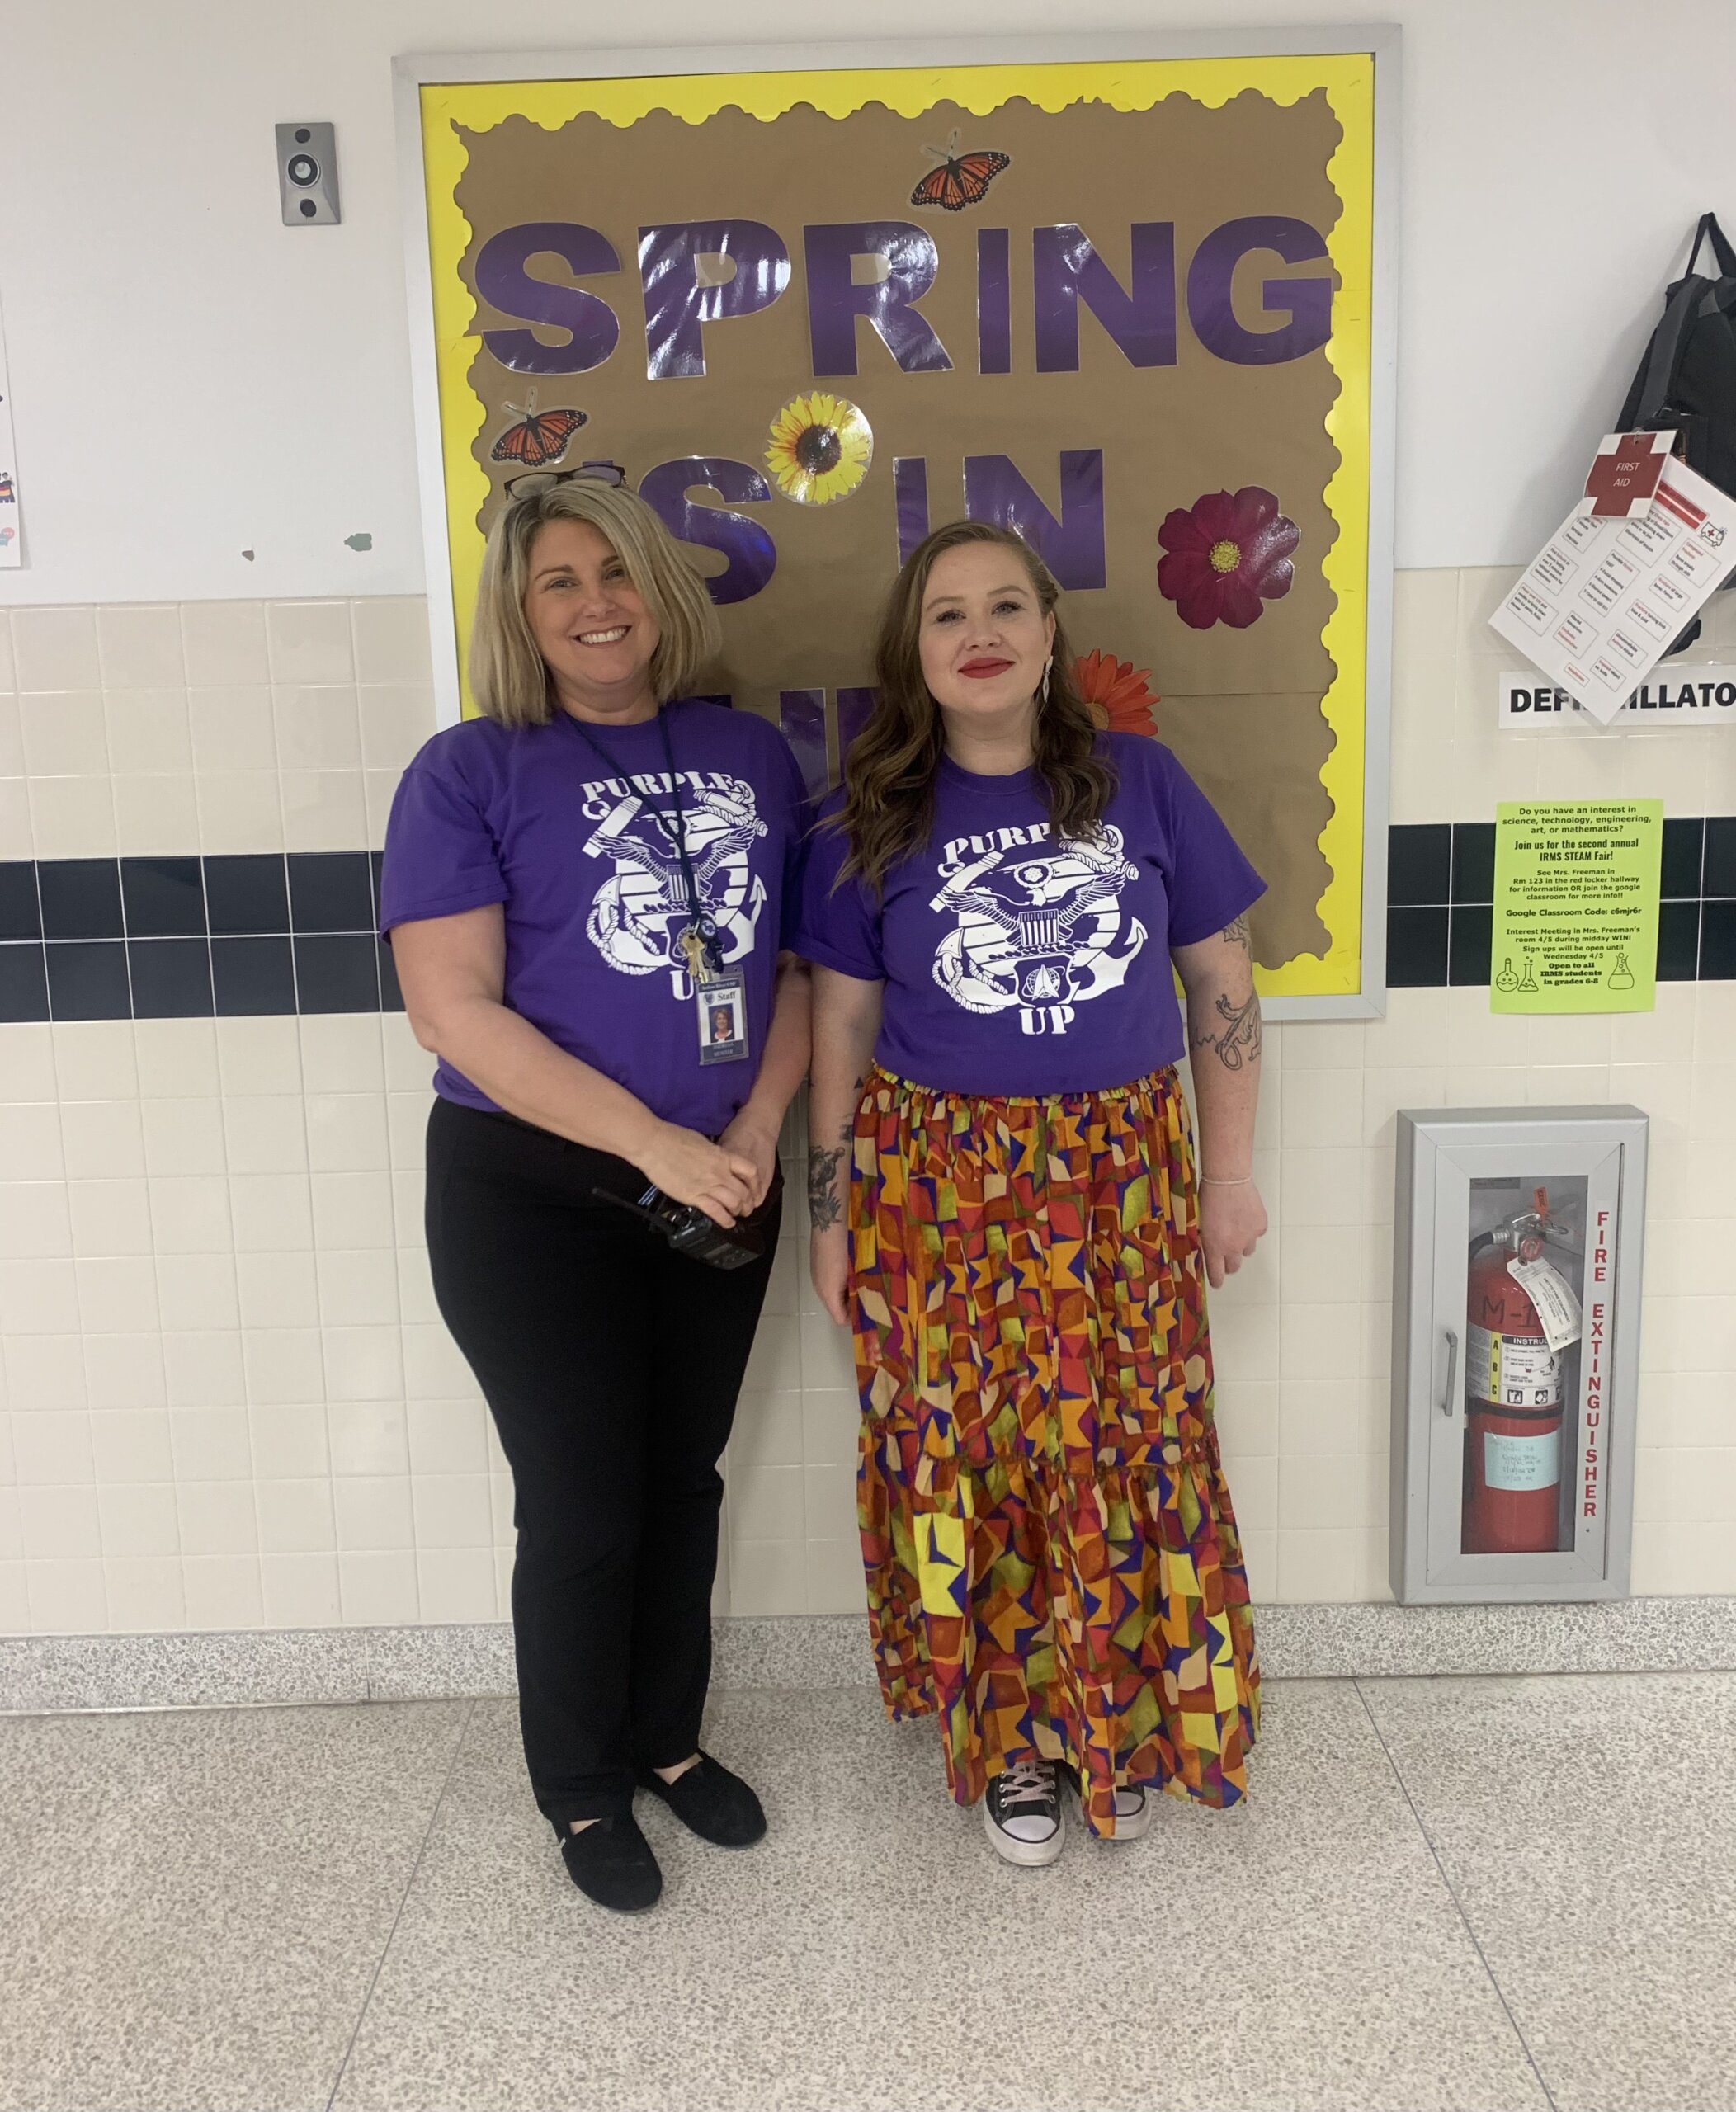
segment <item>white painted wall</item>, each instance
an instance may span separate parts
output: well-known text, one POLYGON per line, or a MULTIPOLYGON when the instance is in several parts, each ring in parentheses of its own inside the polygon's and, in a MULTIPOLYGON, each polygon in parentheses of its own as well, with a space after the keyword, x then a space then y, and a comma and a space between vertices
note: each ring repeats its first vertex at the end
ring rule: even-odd
MULTIPOLYGON (((0 576, 0 601, 27 603, 403 593, 422 587, 389 62, 396 53, 715 42, 726 21, 707 0, 675 0, 629 14, 537 0, 92 0, 57 8, 1 0, 0 298, 10 357, 30 564, 0 576), (339 229, 290 229, 280 224, 271 125, 302 117, 336 121, 345 220, 339 229), (374 538, 366 556, 343 544, 357 530, 374 538)), ((1736 224, 1736 9, 1725 0, 1385 0, 1404 29, 1398 563, 1417 568, 1522 562, 1566 507, 1581 461, 1611 419, 1697 212, 1721 204, 1736 224)), ((1035 0, 998 0, 949 21, 994 54, 997 35, 1219 25, 1330 24, 1349 11, 1324 0, 1092 0, 1063 11, 1035 0)), ((743 42, 879 35, 913 59, 936 23, 930 0, 737 0, 726 25, 743 42)))

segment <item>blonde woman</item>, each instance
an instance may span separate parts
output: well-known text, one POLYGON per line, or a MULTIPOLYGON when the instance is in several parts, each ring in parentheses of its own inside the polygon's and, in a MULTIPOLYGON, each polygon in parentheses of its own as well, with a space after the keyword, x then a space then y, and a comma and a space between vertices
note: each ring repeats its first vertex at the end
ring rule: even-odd
POLYGON ((858 1498, 875 1657, 889 1713, 937 1715, 952 1794, 981 1809, 994 1849, 1013 1864, 1046 1865, 1063 1851, 1063 1782, 1076 1789, 1090 1832, 1121 1840, 1145 1830, 1150 1789, 1221 1806, 1240 1795, 1257 1716, 1257 1676, 1244 1568, 1215 1430, 1205 1291, 1252 1253, 1267 1224, 1251 1163, 1261 1044, 1245 912, 1262 884, 1177 760, 1153 739, 1097 731, 1072 686, 1054 580, 1017 536, 965 522, 932 533, 903 565, 876 641, 877 701, 811 851, 796 946, 815 966, 810 1176, 814 1281, 828 1312, 853 1322, 862 1414, 858 1498), (1184 1042, 1171 964, 1185 987, 1202 1173, 1175 1070, 1184 1042))
POLYGON ((389 826, 380 904, 413 1028, 439 1059, 427 1143, 427 1233, 440 1311, 479 1380, 513 1473, 517 1532, 512 1606, 525 1752, 533 1789, 578 1887, 602 1907, 636 1912, 656 1903, 661 1874, 631 1810, 635 1788, 660 1797, 703 1838, 738 1848, 759 1839, 766 1822, 752 1788, 700 1749, 722 1486, 718 1470, 776 1248, 777 1135, 808 1058, 807 972, 780 949, 802 823, 803 783, 781 734, 762 719, 684 697, 718 649, 717 622, 702 585, 648 507, 615 483, 587 474, 525 478, 488 534, 470 662, 479 717, 435 735, 405 772, 389 826), (690 1235, 724 1228, 726 1268, 671 1242, 682 1211, 690 1235))

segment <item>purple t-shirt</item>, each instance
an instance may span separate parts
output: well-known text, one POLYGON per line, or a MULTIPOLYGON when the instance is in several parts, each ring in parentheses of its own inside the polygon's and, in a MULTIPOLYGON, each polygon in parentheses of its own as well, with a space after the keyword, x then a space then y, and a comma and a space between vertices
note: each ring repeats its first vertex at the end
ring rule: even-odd
MULTIPOLYGON (((436 733, 412 761, 398 788, 388 827, 381 884, 381 929, 502 903, 506 923, 505 1002, 564 1049, 627 1087, 662 1119, 716 1135, 747 1100, 766 1044, 777 955, 793 917, 806 806, 801 773, 780 732, 761 717, 689 700, 664 706, 696 884, 719 926, 725 968, 744 974, 749 1058, 702 1067, 695 996, 677 940, 690 921, 673 830, 676 807, 658 720, 583 733, 564 713, 546 727, 510 729, 479 718, 436 733)), ((442 1096, 475 1109, 494 1110, 495 1102, 444 1061, 434 1081, 442 1096)))
MULTIPOLYGON (((885 987, 875 1060, 888 1071, 935 1090, 997 1097, 1085 1092, 1128 1083, 1181 1058, 1185 1040, 1168 953, 1223 929, 1262 893, 1264 885, 1198 787, 1166 747, 1144 735, 1100 733, 1097 748, 1119 775, 1097 840, 1087 844, 1054 841, 1034 771, 1000 777, 969 773, 943 757, 936 784, 933 827, 927 847, 891 869, 879 903, 858 879, 833 887, 847 848, 842 831, 822 827, 811 841, 795 949, 813 962, 885 987)), ((842 795, 834 794, 823 812, 836 813, 842 795)))

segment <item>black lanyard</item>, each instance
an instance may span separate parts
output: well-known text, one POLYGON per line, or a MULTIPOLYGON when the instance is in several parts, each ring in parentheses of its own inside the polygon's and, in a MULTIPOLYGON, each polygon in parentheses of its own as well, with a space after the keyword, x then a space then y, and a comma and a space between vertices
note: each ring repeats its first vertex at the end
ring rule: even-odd
MULTIPOLYGON (((682 874, 691 929, 696 933, 705 952, 707 964, 714 975, 720 974, 724 966, 719 930, 700 893, 688 849, 683 802, 665 708, 660 705, 656 714, 663 740, 674 806, 674 839, 682 874)), ((622 770, 588 725, 569 712, 564 714, 614 776, 627 780, 631 774, 622 770)))

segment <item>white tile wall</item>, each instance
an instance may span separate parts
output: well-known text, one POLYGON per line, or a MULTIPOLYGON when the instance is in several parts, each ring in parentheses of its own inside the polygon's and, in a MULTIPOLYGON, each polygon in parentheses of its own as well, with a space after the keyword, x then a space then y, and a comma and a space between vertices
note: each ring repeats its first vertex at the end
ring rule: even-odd
POLYGON ((380 844, 396 774, 433 726, 425 610, 419 597, 366 601, 156 605, 96 609, 18 609, 0 613, 0 667, 17 685, 0 691, 0 859, 354 849, 380 844))
MULTIPOLYGON (((511 1489, 484 1404, 435 1312, 421 1233, 421 1140, 430 1066, 398 1016, 0 1026, 0 1633, 452 1622, 506 1615, 511 1489)), ((1478 990, 1399 991, 1384 1021, 1271 1029, 1256 1159, 1274 1228, 1257 1260, 1213 1302, 1220 1429, 1257 1598, 1300 1600, 1385 1597, 1393 1117, 1398 1106, 1630 1098, 1653 1116, 1653 1149, 1634 1582, 1639 1592, 1736 1590, 1736 985, 1663 985, 1654 1014, 1588 1021, 1493 1018, 1478 990)), ((422 604, 399 601, 14 611, 0 624, 0 674, 15 660, 18 689, 0 691, 0 858, 377 845, 394 775, 432 725, 422 604)), ((1477 629, 1507 576, 1408 573, 1399 585, 1394 819, 1488 819, 1497 798, 1601 787, 1662 794, 1672 812, 1727 810, 1736 777, 1712 733, 1496 736, 1493 682, 1506 658, 1477 629)), ((851 1498, 856 1423, 847 1346, 814 1304, 794 1211, 730 1443, 720 1605, 743 1614, 856 1611, 861 1599, 851 1498)), ((1707 653, 1736 655, 1736 596, 1720 604, 1707 653)))

